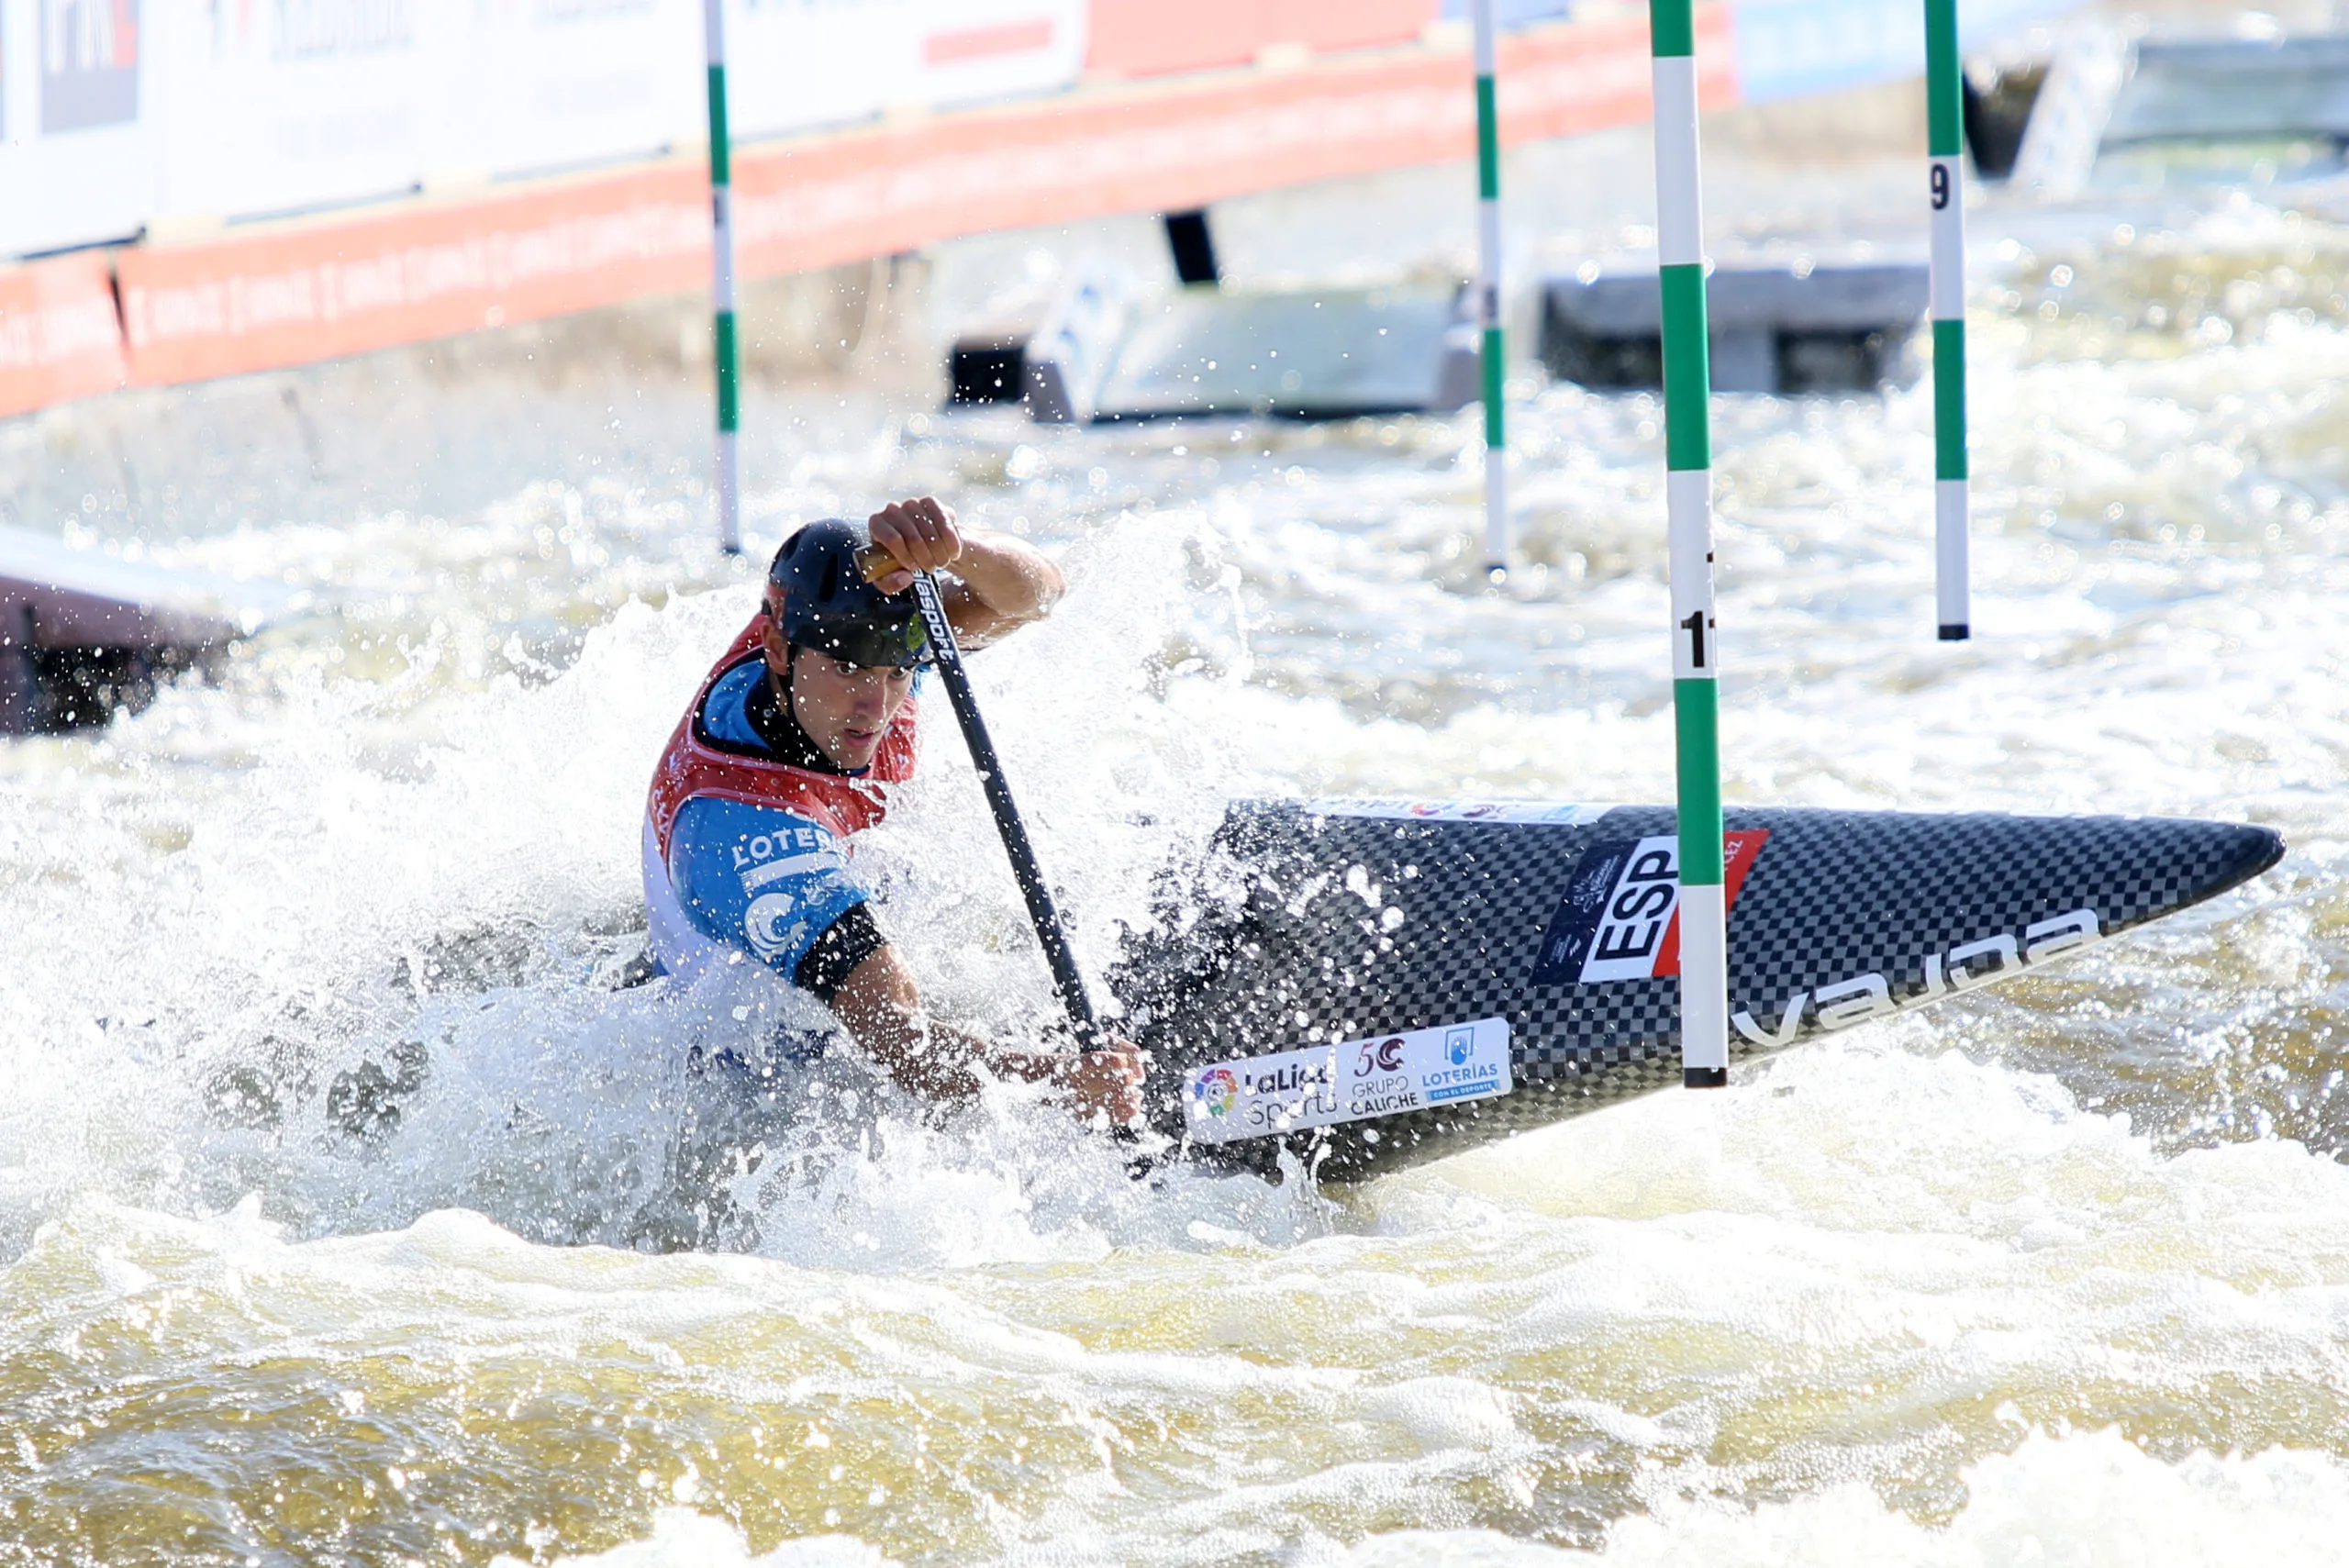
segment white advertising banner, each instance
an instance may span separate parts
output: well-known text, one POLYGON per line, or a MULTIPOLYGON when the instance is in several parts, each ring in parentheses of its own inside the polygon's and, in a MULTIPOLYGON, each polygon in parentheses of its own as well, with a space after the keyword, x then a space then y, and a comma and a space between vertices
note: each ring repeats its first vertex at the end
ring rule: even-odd
MULTIPOLYGON (((170 239, 225 222, 306 212, 504 178, 640 159, 707 138, 701 0, 0 0, 0 255, 129 237, 147 227, 170 239)), ((729 0, 730 109, 735 136, 748 140, 1055 90, 1076 82, 1085 55, 1087 0, 729 0)))
POLYGON ((514 175, 641 158, 706 135, 705 62, 700 0, 469 0, 466 31, 434 63, 440 106, 425 147, 426 183, 470 173, 514 175))
POLYGON ((434 101, 434 44, 471 9, 467 0, 276 0, 272 4, 194 5, 182 2, 159 6, 150 25, 159 113, 158 212, 165 219, 233 218, 330 206, 412 191, 423 177, 434 101))
POLYGON ((646 157, 707 132, 699 0, 278 0, 268 6, 175 6, 160 36, 166 136, 161 164, 160 210, 170 218, 239 218, 353 202, 415 190, 646 157))
POLYGON ((129 238, 141 228, 152 206, 155 175, 146 79, 153 57, 141 28, 142 0, 0 0, 0 255, 15 255, 129 238))
POLYGON ((729 110, 737 137, 749 140, 860 121, 885 112, 952 107, 1074 85, 1082 72, 1087 38, 1085 0, 732 0, 729 14, 729 110))
POLYGON ((946 108, 1045 92, 1073 85, 1081 75, 1086 52, 1088 9, 1085 0, 927 0, 921 39, 919 102, 931 108, 946 108))
POLYGON ((750 139, 863 120, 889 107, 919 104, 919 60, 930 0, 731 0, 727 16, 729 114, 736 139, 750 139))

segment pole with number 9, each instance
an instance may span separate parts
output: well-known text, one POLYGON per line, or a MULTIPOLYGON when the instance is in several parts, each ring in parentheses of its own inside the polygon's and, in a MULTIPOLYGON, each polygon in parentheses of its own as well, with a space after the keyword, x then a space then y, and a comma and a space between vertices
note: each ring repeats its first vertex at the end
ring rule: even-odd
POLYGON ((1968 460, 1966 448, 1964 236, 1962 166, 1964 125, 1962 69, 1958 52, 1955 0, 1925 0, 1929 137, 1928 184, 1931 213, 1930 308, 1934 365, 1936 595, 1939 639, 1962 641, 1970 636, 1968 460))

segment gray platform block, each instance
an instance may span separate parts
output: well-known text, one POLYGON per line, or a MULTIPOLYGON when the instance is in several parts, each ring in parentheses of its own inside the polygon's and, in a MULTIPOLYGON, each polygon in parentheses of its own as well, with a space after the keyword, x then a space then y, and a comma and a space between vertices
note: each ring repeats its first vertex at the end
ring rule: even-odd
POLYGON ((274 585, 244 584, 112 559, 28 530, 0 527, 0 735, 18 735, 101 724, 117 708, 139 709, 150 700, 158 679, 205 664, 234 640, 298 606, 304 596, 274 585))
MULTIPOLYGON (((1718 264, 1707 282, 1713 390, 1725 392, 1803 393, 1872 389, 1887 382, 1905 382, 1915 374, 1909 346, 1928 305, 1928 267, 1922 258, 1810 262, 1744 261, 1718 264)), ((1540 355, 1553 375, 1598 388, 1652 388, 1661 385, 1661 302, 1657 274, 1653 268, 1620 267, 1552 277, 1544 284, 1540 355)))
POLYGON ((1114 273, 1091 258, 1080 262, 1049 297, 998 320, 966 331, 953 343, 949 355, 950 406, 1019 403, 1040 423, 1083 423, 1092 419, 1095 394, 1125 328, 1128 313, 1125 294, 1114 273))
POLYGON ((2338 145, 2349 139, 2349 37, 2334 34, 2284 39, 2147 40, 2137 45, 2132 69, 2118 93, 2099 143, 2099 150, 2145 144, 2324 140, 2338 145))
POLYGON ((1397 286, 1246 292, 1186 291, 1138 311, 1095 398, 1095 418, 1107 420, 1219 414, 1330 418, 1388 413, 1454 411, 1477 397, 1477 343, 1473 327, 1461 317, 1456 289, 1397 286))

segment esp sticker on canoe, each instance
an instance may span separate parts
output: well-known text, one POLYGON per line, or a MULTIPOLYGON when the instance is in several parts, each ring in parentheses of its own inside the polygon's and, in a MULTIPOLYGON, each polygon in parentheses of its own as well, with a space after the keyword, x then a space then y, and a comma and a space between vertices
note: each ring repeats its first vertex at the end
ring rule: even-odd
MULTIPOLYGON (((1536 984, 1583 984, 1677 975, 1679 952, 1677 839, 1668 835, 1596 844, 1584 856, 1550 923, 1531 979, 1536 984)), ((1766 828, 1725 833, 1724 900, 1732 909, 1742 884, 1768 837, 1766 828)))

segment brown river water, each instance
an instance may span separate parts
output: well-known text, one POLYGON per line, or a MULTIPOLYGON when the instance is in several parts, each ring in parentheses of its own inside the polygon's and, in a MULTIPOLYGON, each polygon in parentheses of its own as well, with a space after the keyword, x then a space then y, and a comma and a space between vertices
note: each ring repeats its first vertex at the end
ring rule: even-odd
MULTIPOLYGON (((226 666, 109 728, 0 751, 0 1562, 113 1563, 1565 1563, 2316 1562, 2349 1540, 2349 1173, 2338 1020, 2349 989, 2349 233, 2289 190, 2207 187, 2161 209, 2033 211, 1988 198, 1972 218, 1977 640, 1932 640, 1931 396, 1716 399, 1727 787, 1733 801, 1888 808, 2162 812, 2271 823, 2293 850, 2259 882, 2048 973, 1797 1051, 1717 1095, 1660 1096, 1356 1188, 1183 1174, 1130 1183, 1116 1150, 1009 1094, 941 1129, 842 1065, 739 1196, 757 1218, 719 1251, 650 1256, 626 1248, 674 1132, 687 1023, 608 978, 641 941, 636 835, 648 769, 696 678, 751 605, 753 572, 708 546, 692 303, 234 384, 105 400, 0 426, 8 520, 156 561, 293 585, 312 597, 226 666), (366 1069, 405 1084, 396 1120, 354 1135, 334 1090, 366 1069)), ((1147 908, 1151 869, 1244 794, 1349 793, 1663 801, 1671 789, 1659 405, 1519 376, 1513 387, 1527 566, 1497 593, 1478 582, 1476 417, 1057 429, 937 410, 936 350, 955 319, 1091 247, 1145 274, 1163 266, 1141 221, 945 246, 867 312, 883 271, 762 295, 771 340, 833 334, 836 362, 776 357, 747 406, 751 534, 923 489, 1061 553, 1074 588, 1060 614, 974 665, 997 738, 1089 959, 1147 908)), ((871 847, 893 931, 945 1010, 1019 1033, 1049 1001, 970 768, 938 715, 924 774, 871 847)), ((1241 277, 1445 265, 1466 245, 1469 184, 1454 169, 1253 199, 1219 216, 1241 277)), ((1728 150, 1712 164, 1720 244, 1792 231, 1920 241, 1910 160, 1768 164, 1728 150)), ((1520 155, 1520 264, 1643 239, 1645 144, 1629 136, 1520 155)))

